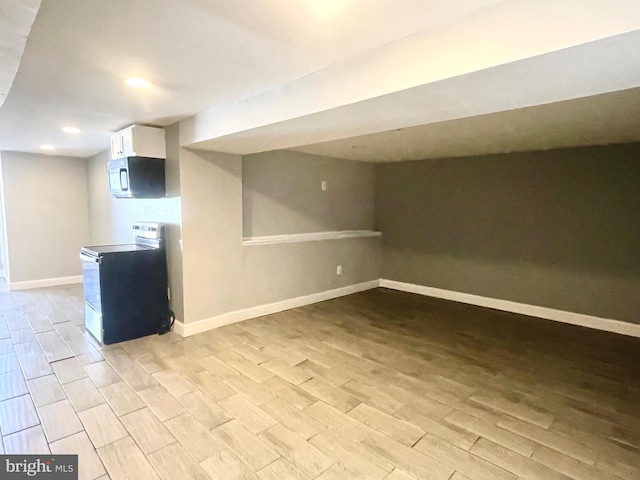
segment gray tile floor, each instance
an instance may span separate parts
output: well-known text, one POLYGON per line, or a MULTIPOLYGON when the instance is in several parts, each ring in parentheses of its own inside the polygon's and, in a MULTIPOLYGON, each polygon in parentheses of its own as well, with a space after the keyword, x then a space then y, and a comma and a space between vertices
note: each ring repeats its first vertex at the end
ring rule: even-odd
POLYGON ((84 330, 81 285, 18 292, 0 291, 0 449, 10 453, 79 453, 81 478, 144 479, 429 479, 640 479, 640 339, 627 338, 504 313, 379 289, 225 327, 184 339, 174 334, 153 336, 103 348, 84 330))

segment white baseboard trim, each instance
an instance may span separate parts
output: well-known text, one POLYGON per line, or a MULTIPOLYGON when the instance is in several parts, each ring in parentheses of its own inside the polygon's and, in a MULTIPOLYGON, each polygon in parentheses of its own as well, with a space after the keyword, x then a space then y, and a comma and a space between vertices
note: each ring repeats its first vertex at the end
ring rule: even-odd
POLYGON ((14 282, 10 282, 9 286, 10 290, 22 290, 56 286, 64 285, 81 283, 83 282, 82 275, 78 275, 76 276, 60 277, 27 281, 14 282))
POLYGON ((179 335, 186 337, 216 328, 250 319, 272 314, 291 309, 315 303, 340 297, 367 290, 373 289, 379 287, 379 280, 374 280, 357 284, 312 294, 285 300, 273 303, 230 312, 206 319, 190 323, 186 323, 176 320, 174 327, 174 331, 179 335))
POLYGON ((319 302, 363 291, 381 287, 468 304, 560 322, 640 338, 640 325, 626 322, 510 301, 419 285, 384 279, 380 279, 277 302, 222 314, 214 317, 186 324, 176 319, 174 326, 174 331, 181 336, 185 337, 204 332, 215 328, 319 302))
POLYGON ((438 298, 520 314, 606 331, 640 338, 640 325, 621 321, 554 309, 476 295, 390 280, 380 279, 380 287, 386 288, 438 298))

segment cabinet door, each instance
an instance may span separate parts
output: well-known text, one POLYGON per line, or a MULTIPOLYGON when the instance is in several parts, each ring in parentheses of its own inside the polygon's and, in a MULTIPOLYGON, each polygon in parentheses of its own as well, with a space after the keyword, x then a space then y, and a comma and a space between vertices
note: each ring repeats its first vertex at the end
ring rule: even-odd
POLYGON ((136 148, 134 144, 134 128, 135 127, 131 126, 119 132, 121 137, 121 142, 122 148, 121 157, 134 156, 136 155, 136 148))
POLYGON ((111 159, 117 159, 132 156, 143 156, 157 158, 165 158, 165 142, 164 129, 159 128, 134 125, 115 133, 111 137, 111 159))
POLYGON ((111 158, 114 159, 123 158, 122 149, 122 138, 120 132, 111 135, 111 158))

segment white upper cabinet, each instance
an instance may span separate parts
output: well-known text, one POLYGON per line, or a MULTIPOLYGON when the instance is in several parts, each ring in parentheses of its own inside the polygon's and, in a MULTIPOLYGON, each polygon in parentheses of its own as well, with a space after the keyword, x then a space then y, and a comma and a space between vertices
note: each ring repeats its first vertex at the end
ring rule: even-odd
POLYGON ((161 128, 133 125, 111 135, 111 158, 115 159, 132 156, 162 158, 166 158, 164 129, 161 128))

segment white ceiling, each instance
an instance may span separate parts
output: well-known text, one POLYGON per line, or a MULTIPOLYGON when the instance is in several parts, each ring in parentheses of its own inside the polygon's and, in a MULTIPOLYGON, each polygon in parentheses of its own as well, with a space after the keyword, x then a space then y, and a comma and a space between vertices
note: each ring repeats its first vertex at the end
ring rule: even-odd
POLYGON ((0 52, 0 107, 1 107, 11 87, 23 53, 30 30, 40 5, 40 0, 0 0, 0 7, 0 52))
MULTIPOLYGON (((39 152, 41 144, 54 144, 57 155, 88 156, 108 148, 110 133, 133 123, 166 125, 182 118, 181 144, 188 146, 245 154, 284 147, 359 160, 383 161, 555 147, 640 140, 640 131, 631 119, 640 117, 640 1, 628 0, 276 0, 265 2, 250 0, 43 0, 11 89, 0 111, 0 150, 39 152), (132 76, 146 77, 155 84, 149 90, 133 90, 121 81, 132 76), (61 132, 63 125, 78 125, 84 132, 76 136, 61 132), (558 135, 558 119, 564 119, 563 135, 558 135)), ((19 37, 0 28, 0 44, 19 51, 19 37)), ((0 80, 12 70, 9 62, 0 61, 0 80)), ((15 5, 18 1, 0 0, 0 7, 15 5)))
POLYGON ((433 123, 294 148, 298 151, 353 160, 387 162, 394 161, 471 156, 487 154, 532 151, 566 147, 600 145, 614 143, 627 143, 640 140, 640 88, 636 88, 560 102, 433 123))

